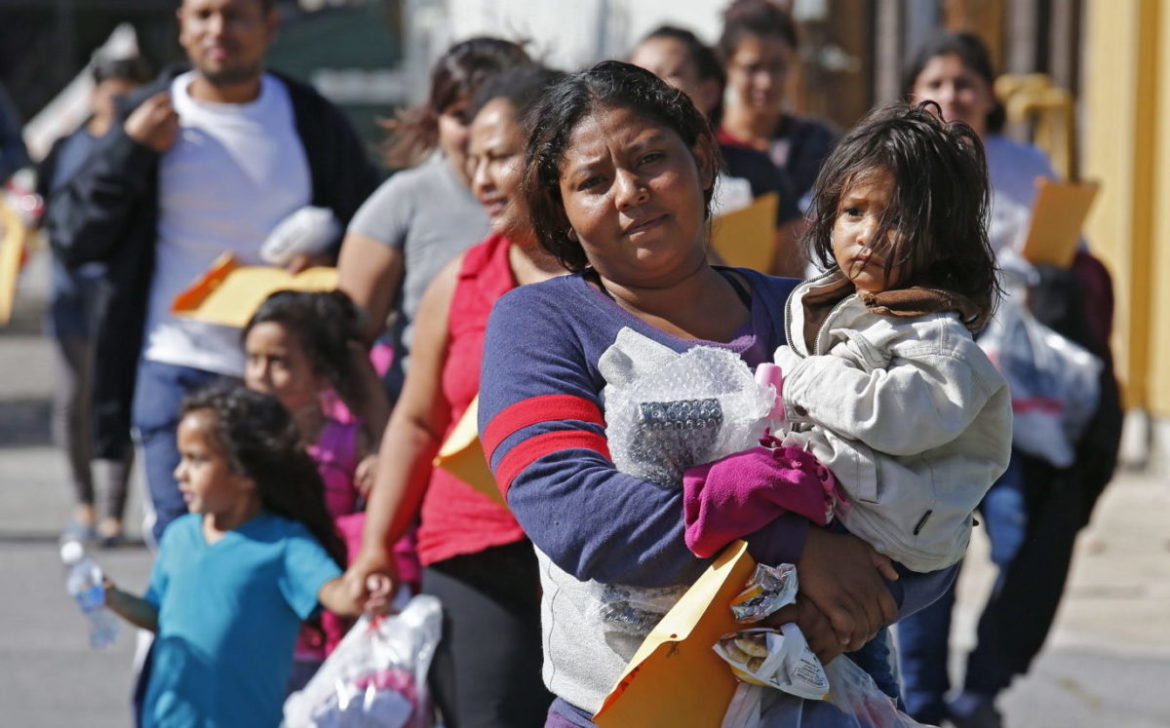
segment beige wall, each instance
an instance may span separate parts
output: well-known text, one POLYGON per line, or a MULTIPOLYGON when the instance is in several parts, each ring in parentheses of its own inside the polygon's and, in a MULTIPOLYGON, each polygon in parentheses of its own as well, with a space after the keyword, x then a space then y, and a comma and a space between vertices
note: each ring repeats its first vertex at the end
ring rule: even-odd
POLYGON ((1087 234, 1095 249, 1113 273, 1117 305, 1114 349, 1128 407, 1146 408, 1157 417, 1170 417, 1170 383, 1167 378, 1170 355, 1170 217, 1170 0, 1089 0, 1086 19, 1084 177, 1102 181, 1102 192, 1087 224, 1087 234))

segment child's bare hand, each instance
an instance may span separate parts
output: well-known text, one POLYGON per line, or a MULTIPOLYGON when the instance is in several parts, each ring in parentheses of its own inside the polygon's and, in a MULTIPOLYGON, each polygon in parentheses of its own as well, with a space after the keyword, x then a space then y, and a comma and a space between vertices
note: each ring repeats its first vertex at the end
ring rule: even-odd
POLYGON ((359 463, 355 470, 354 482, 360 496, 364 500, 368 501, 373 487, 377 470, 378 456, 375 454, 371 454, 364 457, 359 463))
POLYGON ((364 612, 372 614, 385 614, 389 612, 391 599, 394 588, 393 581, 389 575, 382 573, 375 573, 367 575, 365 583, 366 598, 362 606, 364 612))
POLYGON ((886 556, 875 551, 872 553, 873 563, 883 577, 890 581, 897 581, 900 577, 893 564, 892 560, 886 556))

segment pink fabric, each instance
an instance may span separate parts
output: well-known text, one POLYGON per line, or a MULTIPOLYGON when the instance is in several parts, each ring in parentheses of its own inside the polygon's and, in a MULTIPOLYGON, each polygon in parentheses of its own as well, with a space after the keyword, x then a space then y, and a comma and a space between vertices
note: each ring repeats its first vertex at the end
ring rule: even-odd
MULTIPOLYGON (((306 449, 316 463, 325 486, 325 504, 346 546, 349 562, 359 552, 365 515, 357 511, 359 498, 354 478, 359 460, 358 444, 362 422, 351 415, 337 397, 325 397, 322 404, 328 418, 316 442, 306 449)), ((308 625, 302 627, 296 650, 297 657, 304 660, 321 659, 330 654, 353 622, 324 610, 321 615, 321 630, 308 625)), ((411 529, 394 547, 394 557, 400 580, 408 584, 417 591, 421 576, 421 567, 418 562, 415 529, 411 529)))
POLYGON ((351 418, 346 422, 328 416, 315 444, 307 448, 309 454, 317 464, 319 472, 325 484, 326 509, 333 518, 352 513, 357 509, 358 492, 354 482, 354 477, 359 460, 358 441, 361 429, 361 421, 351 418))
POLYGON ((703 558, 711 557, 735 540, 754 533, 785 512, 798 513, 819 526, 830 522, 837 499, 838 487, 835 477, 810 454, 798 448, 778 448, 758 447, 728 456, 715 462, 690 468, 683 476, 685 541, 692 552, 703 558))

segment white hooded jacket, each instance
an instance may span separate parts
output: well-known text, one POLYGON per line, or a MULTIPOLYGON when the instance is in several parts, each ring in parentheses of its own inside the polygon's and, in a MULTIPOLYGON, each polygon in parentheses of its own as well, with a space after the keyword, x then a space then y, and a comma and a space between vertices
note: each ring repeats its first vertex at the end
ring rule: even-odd
POLYGON ((960 317, 961 300, 938 290, 918 289, 888 293, 920 295, 913 305, 883 305, 883 295, 857 294, 837 271, 798 285, 786 303, 787 344, 776 351, 775 362, 781 367, 786 414, 791 426, 782 444, 807 448, 838 477, 850 502, 841 515, 845 527, 879 551, 916 572, 935 571, 960 561, 969 541, 973 511, 989 488, 1009 465, 1012 421, 1008 384, 976 343, 960 317), (851 291, 833 305, 815 333, 806 337, 806 295, 824 299, 824 291, 851 291))

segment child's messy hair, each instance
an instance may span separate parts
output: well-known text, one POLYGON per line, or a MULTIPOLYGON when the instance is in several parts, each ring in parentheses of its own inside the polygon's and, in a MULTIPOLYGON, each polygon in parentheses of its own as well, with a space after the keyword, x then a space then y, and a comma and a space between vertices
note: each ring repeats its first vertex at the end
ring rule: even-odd
POLYGON ((273 293, 262 303, 242 331, 243 341, 256 325, 269 322, 279 324, 296 337, 306 355, 315 375, 325 378, 351 410, 358 405, 361 397, 360 384, 363 380, 361 372, 356 370, 352 343, 362 341, 357 309, 350 298, 342 291, 316 291, 312 292, 285 290, 273 293))
POLYGON ((964 296, 974 304, 976 313, 965 324, 974 331, 981 330, 991 315, 998 293, 995 259, 987 237, 988 185, 984 148, 977 134, 964 122, 944 122, 937 104, 926 102, 917 106, 894 104, 874 110, 843 138, 824 163, 816 183, 810 213, 811 223, 804 240, 810 255, 829 271, 836 268, 831 238, 841 199, 851 185, 878 171, 887 170, 893 180, 889 206, 873 241, 887 241, 895 229, 898 241, 893 250, 883 250, 887 276, 896 269, 901 273, 899 287, 920 286, 936 288, 964 296))
POLYGON ((188 395, 181 405, 181 416, 198 411, 210 411, 213 415, 212 435, 215 444, 228 460, 233 470, 255 482, 262 507, 275 514, 302 523, 341 567, 345 567, 345 546, 338 535, 326 509, 323 483, 314 462, 304 449, 294 422, 280 402, 271 396, 250 390, 238 383, 219 382, 188 395))

